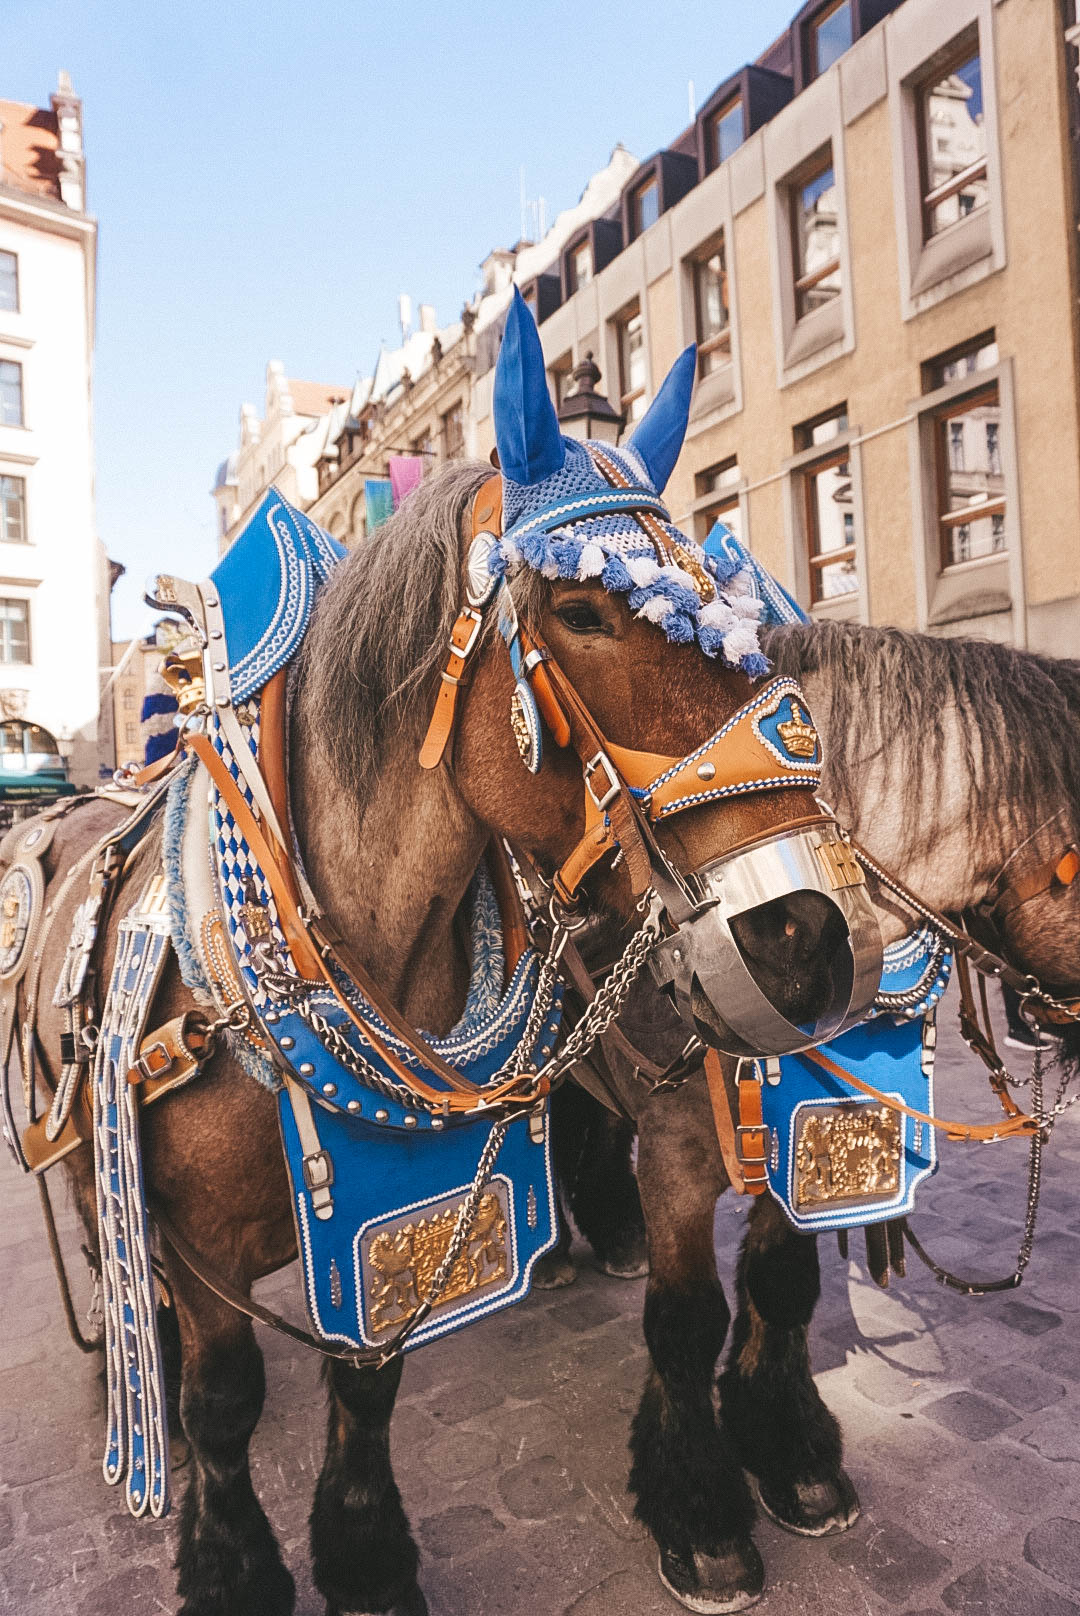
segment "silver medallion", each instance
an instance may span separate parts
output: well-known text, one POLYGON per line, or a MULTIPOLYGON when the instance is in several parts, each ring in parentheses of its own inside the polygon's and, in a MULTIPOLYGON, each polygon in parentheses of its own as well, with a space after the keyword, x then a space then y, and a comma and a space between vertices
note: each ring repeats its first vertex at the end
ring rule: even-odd
POLYGON ((15 864, 6 872, 0 885, 0 980, 6 981, 18 972, 23 959, 31 917, 34 910, 35 891, 41 887, 40 869, 34 864, 29 866, 15 864))
POLYGON ((498 541, 496 535, 483 530, 473 540, 469 549, 466 566, 466 593, 468 604, 475 608, 482 608, 492 597, 499 581, 492 573, 490 567, 490 555, 498 541))

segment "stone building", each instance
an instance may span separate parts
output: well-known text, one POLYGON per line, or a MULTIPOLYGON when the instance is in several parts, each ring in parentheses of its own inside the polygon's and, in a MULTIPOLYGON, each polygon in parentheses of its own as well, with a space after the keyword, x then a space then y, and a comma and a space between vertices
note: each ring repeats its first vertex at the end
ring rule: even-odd
POLYGON ((111 662, 108 617, 110 571, 95 529, 91 398, 95 307, 96 222, 87 214, 81 104, 63 72, 47 109, 0 100, 0 718, 21 719, 55 734, 76 783, 93 784, 113 767, 111 706, 101 704, 101 687, 111 662))
MULTIPOLYGON (((1075 0, 810 0, 757 62, 735 69, 670 145, 641 164, 621 164, 616 190, 538 243, 494 258, 518 282, 537 315, 554 397, 562 398, 572 369, 591 350, 611 399, 630 421, 639 416, 680 349, 697 339, 700 377, 686 447, 667 494, 676 521, 703 536, 720 516, 815 614, 993 637, 1056 654, 1080 655, 1080 475, 1077 348, 1078 98, 1075 0)), ((320 461, 317 513, 336 515, 342 538, 360 536, 347 479, 377 465, 386 443, 432 442, 434 414, 459 376, 469 451, 485 457, 494 443, 489 400, 501 305, 490 290, 489 340, 481 346, 477 321, 438 355, 445 383, 391 393, 354 418, 339 458, 320 461)))
POLYGON ((287 378, 281 361, 272 361, 267 365, 264 411, 262 418, 252 404, 241 405, 238 447, 218 468, 212 493, 215 504, 219 551, 223 554, 271 483, 297 508, 306 508, 319 492, 315 466, 324 445, 330 415, 353 393, 350 386, 317 383, 287 378))

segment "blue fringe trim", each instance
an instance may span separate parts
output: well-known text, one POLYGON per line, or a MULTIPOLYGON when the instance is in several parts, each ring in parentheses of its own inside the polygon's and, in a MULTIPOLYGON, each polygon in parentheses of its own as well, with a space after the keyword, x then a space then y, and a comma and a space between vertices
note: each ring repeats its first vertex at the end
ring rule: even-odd
POLYGON ((183 981, 189 989, 209 992, 210 988, 190 936, 189 919, 182 872, 181 848, 189 807, 190 792, 198 760, 192 756, 171 785, 167 794, 164 823, 163 863, 169 903, 172 942, 177 956, 183 981))

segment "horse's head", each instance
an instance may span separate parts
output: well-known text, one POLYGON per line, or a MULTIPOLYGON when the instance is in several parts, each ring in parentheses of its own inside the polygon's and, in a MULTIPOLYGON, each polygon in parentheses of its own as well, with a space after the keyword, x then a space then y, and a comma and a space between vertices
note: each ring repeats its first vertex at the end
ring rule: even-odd
POLYGON ((864 1012, 880 978, 880 942, 857 865, 815 797, 822 752, 804 701, 793 680, 762 682, 769 667, 756 642, 760 608, 748 576, 708 555, 674 528, 659 498, 682 444, 695 368, 693 349, 682 356, 623 451, 563 439, 549 398, 538 335, 525 305, 514 296, 495 380, 495 419, 502 477, 486 481, 473 502, 463 570, 462 607, 422 761, 431 768, 442 759, 455 727, 454 776, 471 812, 530 859, 549 881, 563 912, 589 903, 611 923, 631 923, 644 903, 664 918, 653 966, 683 1014, 710 1040, 733 1053, 778 1053, 828 1035, 864 1012), (458 686, 468 670, 468 690, 455 719, 458 686))

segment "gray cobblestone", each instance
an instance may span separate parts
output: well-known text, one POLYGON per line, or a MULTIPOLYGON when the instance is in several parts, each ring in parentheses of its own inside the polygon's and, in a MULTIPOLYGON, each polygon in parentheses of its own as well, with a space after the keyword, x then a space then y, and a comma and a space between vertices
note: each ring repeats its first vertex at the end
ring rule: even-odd
POLYGON ((1080 1592, 1080 1521, 1056 1517, 1043 1522, 1028 1534, 1024 1549, 1025 1557, 1030 1563, 1076 1592, 1080 1592))

